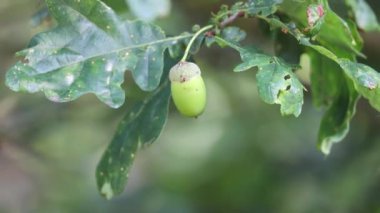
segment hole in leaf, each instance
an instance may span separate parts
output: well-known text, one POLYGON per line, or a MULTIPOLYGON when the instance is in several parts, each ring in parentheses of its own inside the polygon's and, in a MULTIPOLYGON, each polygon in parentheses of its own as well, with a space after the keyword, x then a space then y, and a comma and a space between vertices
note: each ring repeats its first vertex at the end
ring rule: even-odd
POLYGON ((29 60, 25 57, 23 57, 19 60, 24 64, 28 64, 29 62, 29 60))
POLYGON ((287 80, 291 78, 292 77, 288 74, 284 76, 284 80, 287 80))
POLYGON ((29 60, 27 59, 23 59, 21 62, 24 64, 28 64, 29 62, 29 60))
POLYGON ((289 85, 286 87, 286 91, 289 91, 291 89, 291 85, 289 85))

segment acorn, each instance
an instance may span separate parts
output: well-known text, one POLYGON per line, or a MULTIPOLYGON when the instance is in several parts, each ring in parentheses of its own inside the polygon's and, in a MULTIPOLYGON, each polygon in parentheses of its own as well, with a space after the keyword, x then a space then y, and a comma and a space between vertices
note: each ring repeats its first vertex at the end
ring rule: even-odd
POLYGON ((200 68, 196 64, 191 62, 182 61, 172 67, 169 73, 169 78, 171 82, 171 88, 172 98, 176 107, 181 114, 185 116, 192 117, 197 117, 202 114, 205 108, 206 102, 206 88, 202 77, 200 68))

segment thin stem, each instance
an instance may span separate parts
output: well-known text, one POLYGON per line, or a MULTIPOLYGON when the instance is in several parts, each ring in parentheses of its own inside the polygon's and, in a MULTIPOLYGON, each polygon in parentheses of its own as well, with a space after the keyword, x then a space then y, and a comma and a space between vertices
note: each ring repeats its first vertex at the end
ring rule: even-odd
POLYGON ((235 21, 236 19, 244 16, 245 14, 245 12, 243 11, 239 11, 234 14, 230 16, 220 23, 219 26, 221 28, 223 28, 235 21))
POLYGON ((194 42, 199 35, 204 32, 212 28, 214 26, 212 25, 208 25, 202 28, 197 32, 194 35, 188 44, 182 59, 180 60, 182 61, 186 61, 187 58, 192 45, 193 45, 194 42))

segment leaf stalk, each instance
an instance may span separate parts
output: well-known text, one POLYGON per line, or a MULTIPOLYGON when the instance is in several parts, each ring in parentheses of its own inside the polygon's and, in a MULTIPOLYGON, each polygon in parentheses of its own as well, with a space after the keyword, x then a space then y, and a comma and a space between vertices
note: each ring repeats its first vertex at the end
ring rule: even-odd
POLYGON ((213 25, 208 25, 202 28, 193 35, 195 36, 193 36, 188 44, 184 54, 181 60, 182 62, 186 61, 187 58, 192 45, 193 45, 194 42, 199 35, 208 30, 214 27, 213 25))

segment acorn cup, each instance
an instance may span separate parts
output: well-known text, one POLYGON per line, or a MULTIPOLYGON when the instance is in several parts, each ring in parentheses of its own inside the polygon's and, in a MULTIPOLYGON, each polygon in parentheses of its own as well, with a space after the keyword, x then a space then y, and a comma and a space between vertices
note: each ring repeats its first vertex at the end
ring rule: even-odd
POLYGON ((206 103, 206 88, 202 77, 200 68, 196 64, 191 62, 182 61, 177 64, 170 69, 169 78, 171 82, 171 88, 172 98, 176 107, 181 114, 185 116, 192 117, 198 117, 204 111, 206 103))

